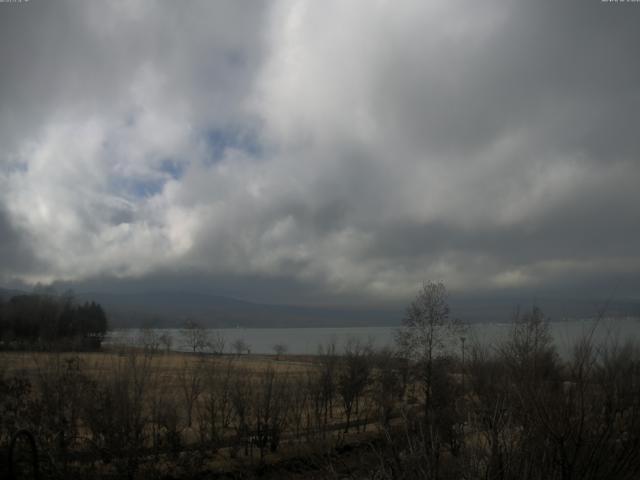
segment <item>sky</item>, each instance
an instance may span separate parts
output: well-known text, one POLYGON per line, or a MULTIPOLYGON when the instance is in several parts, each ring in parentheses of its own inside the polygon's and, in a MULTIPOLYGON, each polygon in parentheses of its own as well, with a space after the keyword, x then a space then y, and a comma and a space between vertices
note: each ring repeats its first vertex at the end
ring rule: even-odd
POLYGON ((168 289, 205 291, 247 299, 295 304, 387 304, 412 298, 424 281, 441 281, 456 295, 640 296, 640 2, 542 1, 264 1, 31 0, 0 5, 0 285, 65 284, 87 289, 168 289))

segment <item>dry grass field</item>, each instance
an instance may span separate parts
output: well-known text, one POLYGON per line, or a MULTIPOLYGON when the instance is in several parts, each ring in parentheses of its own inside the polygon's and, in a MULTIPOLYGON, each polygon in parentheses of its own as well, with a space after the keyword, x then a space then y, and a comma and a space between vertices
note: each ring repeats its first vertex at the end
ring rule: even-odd
POLYGON ((345 433, 345 413, 336 391, 337 363, 331 363, 331 378, 326 377, 328 364, 315 356, 213 355, 178 353, 150 353, 130 348, 116 348, 99 352, 0 352, 0 379, 25 379, 30 386, 17 401, 25 408, 17 408, 13 428, 30 425, 47 457, 56 458, 68 468, 71 463, 61 457, 89 459, 74 465, 76 471, 130 476, 173 471, 188 476, 196 470, 245 471, 257 462, 274 470, 275 479, 284 475, 277 466, 304 456, 306 462, 331 446, 362 441, 370 437, 373 431, 366 432, 366 424, 374 421, 373 401, 362 399, 351 419, 352 429, 345 433), (60 438, 65 438, 62 452, 60 438))
POLYGON ((176 375, 182 369, 191 367, 220 368, 229 364, 253 374, 263 372, 268 369, 295 374, 302 374, 316 368, 317 362, 313 356, 295 355, 282 356, 279 360, 275 355, 206 355, 175 352, 161 353, 145 356, 142 350, 127 348, 112 348, 97 352, 61 352, 61 353, 17 351, 0 352, 0 371, 6 375, 13 375, 17 374, 35 377, 41 372, 54 366, 67 367, 77 367, 89 375, 96 377, 118 370, 118 366, 133 355, 140 358, 145 357, 149 368, 155 372, 162 372, 167 379, 176 375))

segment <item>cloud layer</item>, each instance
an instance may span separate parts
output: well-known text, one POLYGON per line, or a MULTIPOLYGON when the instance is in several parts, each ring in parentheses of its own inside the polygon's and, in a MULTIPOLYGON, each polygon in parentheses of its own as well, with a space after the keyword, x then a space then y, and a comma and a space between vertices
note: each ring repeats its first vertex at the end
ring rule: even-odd
POLYGON ((279 301, 393 301, 406 298, 426 279, 444 280, 453 290, 468 292, 525 291, 587 292, 614 287, 636 297, 640 286, 640 136, 636 133, 640 108, 639 5, 592 2, 321 2, 282 1, 262 4, 251 2, 45 2, 0 5, 0 58, 5 66, 0 82, 0 280, 86 282, 96 278, 146 279, 191 277, 216 289, 227 280, 237 295, 252 298, 281 284, 279 301))

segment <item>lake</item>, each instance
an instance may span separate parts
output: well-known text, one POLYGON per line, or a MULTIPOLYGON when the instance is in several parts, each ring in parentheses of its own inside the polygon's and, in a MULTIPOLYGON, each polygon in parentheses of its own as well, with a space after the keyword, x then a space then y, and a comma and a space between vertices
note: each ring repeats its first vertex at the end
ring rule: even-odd
MULTIPOLYGON (((241 338, 250 347, 251 353, 262 354, 272 354, 274 344, 285 344, 289 354, 316 354, 320 345, 325 345, 330 342, 336 342, 339 352, 350 338, 357 339, 364 342, 370 342, 377 348, 393 346, 396 327, 345 327, 343 328, 239 328, 210 330, 221 334, 225 339, 225 351, 231 353, 231 344, 241 338)), ((629 318, 604 319, 597 323, 593 320, 578 320, 551 323, 551 333, 559 353, 563 356, 568 355, 576 341, 593 330, 593 338, 596 343, 635 341, 640 340, 640 319, 628 317, 629 318)), ((510 333, 511 324, 504 324, 471 324, 465 334, 468 346, 475 341, 485 345, 494 345, 510 333)), ((140 345, 142 334, 141 329, 120 329, 109 332, 105 341, 105 345, 124 345, 131 346, 140 345)), ((181 329, 154 329, 156 334, 167 333, 172 337, 172 351, 190 351, 181 329)))

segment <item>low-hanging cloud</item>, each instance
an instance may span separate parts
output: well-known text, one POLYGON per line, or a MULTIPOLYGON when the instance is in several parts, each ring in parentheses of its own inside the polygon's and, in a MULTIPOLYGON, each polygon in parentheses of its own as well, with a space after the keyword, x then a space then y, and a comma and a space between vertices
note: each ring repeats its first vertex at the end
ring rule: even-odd
POLYGON ((269 282, 297 295, 289 301, 391 301, 408 297, 424 279, 439 279, 456 291, 574 290, 609 287, 618 281, 626 294, 638 295, 640 260, 636 247, 640 242, 640 138, 635 131, 640 103, 640 67, 634 47, 640 40, 638 5, 591 2, 300 2, 127 2, 33 2, 0 5, 0 58, 9 68, 0 81, 0 246, 4 261, 0 268, 3 280, 88 282, 91 278, 149 279, 190 277, 219 289, 226 277, 237 295, 255 299, 269 282))

